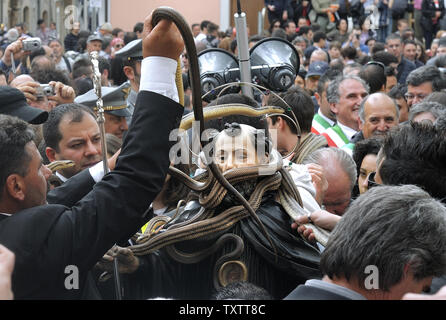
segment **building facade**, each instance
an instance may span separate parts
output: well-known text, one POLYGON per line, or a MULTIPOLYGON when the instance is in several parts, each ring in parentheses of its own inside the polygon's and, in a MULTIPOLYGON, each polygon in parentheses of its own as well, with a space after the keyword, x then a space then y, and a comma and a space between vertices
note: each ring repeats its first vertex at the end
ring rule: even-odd
POLYGON ((34 34, 37 28, 37 22, 41 17, 46 23, 48 27, 51 22, 56 23, 58 34, 63 38, 70 30, 71 23, 75 21, 80 21, 82 29, 88 29, 93 30, 103 23, 110 20, 110 0, 1 0, 0 11, 1 23, 8 29, 14 26, 18 23, 24 23, 25 27, 29 33, 34 34))
MULTIPOLYGON (((39 18, 44 19, 48 27, 51 22, 55 22, 59 36, 63 38, 70 30, 71 22, 80 21, 82 30, 95 30, 105 22, 111 22, 113 27, 119 27, 126 31, 133 31, 134 25, 138 22, 143 22, 146 16, 154 9, 160 6, 168 6, 176 9, 183 15, 189 24, 199 23, 203 20, 209 20, 219 25, 220 30, 226 30, 233 25, 233 17, 236 10, 236 0, 124 0, 4 0, 0 0, 0 22, 8 29, 19 23, 24 23, 28 32, 34 35, 37 28, 37 22, 39 18)), ((258 33, 258 15, 264 5, 264 0, 242 0, 242 10, 246 13, 248 25, 251 35, 258 33)))

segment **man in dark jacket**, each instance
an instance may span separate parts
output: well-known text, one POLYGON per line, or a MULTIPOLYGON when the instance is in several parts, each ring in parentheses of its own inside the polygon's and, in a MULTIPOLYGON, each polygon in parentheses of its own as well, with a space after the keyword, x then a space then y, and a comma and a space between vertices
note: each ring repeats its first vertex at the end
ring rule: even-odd
MULTIPOLYGON (((183 44, 177 28, 167 21, 161 21, 143 41, 144 55, 150 68, 160 64, 150 57, 158 56, 162 61, 162 67, 170 72, 150 72, 142 71, 143 82, 131 128, 123 144, 122 152, 115 169, 104 177, 88 195, 71 207, 60 205, 46 205, 46 180, 50 172, 42 164, 42 160, 32 139, 32 132, 25 122, 6 116, 0 118, 1 167, 0 228, 0 242, 16 254, 16 264, 12 282, 15 298, 35 298, 71 299, 81 297, 88 272, 110 247, 121 239, 128 239, 148 219, 144 215, 149 204, 162 188, 169 163, 169 133, 178 126, 183 109, 168 96, 177 100, 177 95, 158 88, 164 96, 150 91, 154 83, 158 84, 164 80, 173 81, 177 59, 183 50, 183 44), (143 139, 148 136, 156 136, 158 139, 143 139), (148 154, 147 150, 157 150, 148 154)), ((150 18, 146 22, 146 31, 150 31, 150 18)))

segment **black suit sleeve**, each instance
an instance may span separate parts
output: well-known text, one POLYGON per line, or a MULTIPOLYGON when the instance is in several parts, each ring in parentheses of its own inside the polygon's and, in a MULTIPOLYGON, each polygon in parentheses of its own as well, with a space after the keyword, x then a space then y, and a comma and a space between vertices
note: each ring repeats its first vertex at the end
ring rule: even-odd
POLYGON ((88 168, 79 173, 69 179, 64 183, 60 186, 48 192, 47 197, 47 202, 50 204, 59 204, 71 207, 89 193, 92 189, 95 183, 95 182, 90 173, 88 168))
POLYGON ((128 134, 124 140, 122 150, 115 169, 104 177, 83 199, 70 208, 57 205, 51 205, 32 208, 16 213, 11 217, 3 220, 0 226, 0 241, 16 253, 16 266, 13 278, 13 290, 16 298, 78 298, 83 288, 87 273, 110 247, 121 239, 126 239, 133 235, 146 220, 143 216, 147 208, 162 188, 169 165, 169 150, 173 142, 168 141, 170 132, 178 127, 184 109, 172 100, 151 92, 141 92, 138 96, 135 110, 128 134), (67 266, 75 266, 79 270, 80 290, 67 290, 65 286, 67 266))

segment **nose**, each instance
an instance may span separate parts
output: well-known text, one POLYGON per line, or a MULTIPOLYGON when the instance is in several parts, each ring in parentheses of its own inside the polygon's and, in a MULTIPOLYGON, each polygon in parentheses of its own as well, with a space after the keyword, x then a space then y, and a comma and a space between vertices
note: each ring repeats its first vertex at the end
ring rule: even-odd
POLYGON ((100 145, 99 147, 94 144, 93 144, 91 140, 90 139, 87 143, 85 150, 85 156, 89 156, 93 155, 100 154, 100 145))
POLYGON ((120 129, 123 131, 127 131, 128 129, 128 125, 126 120, 127 119, 123 117, 122 119, 121 117, 120 129))
POLYGON ((377 128, 378 131, 385 132, 388 130, 388 126, 384 120, 381 120, 378 125, 377 128))

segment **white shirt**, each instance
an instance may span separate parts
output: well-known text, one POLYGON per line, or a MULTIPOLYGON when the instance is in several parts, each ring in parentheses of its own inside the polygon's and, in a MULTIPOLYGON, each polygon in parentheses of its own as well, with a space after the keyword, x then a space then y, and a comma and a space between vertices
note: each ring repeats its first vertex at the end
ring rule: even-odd
POLYGON ((352 138, 358 131, 357 131, 338 122, 339 123, 337 123, 344 133, 348 139, 350 141, 352 138))

